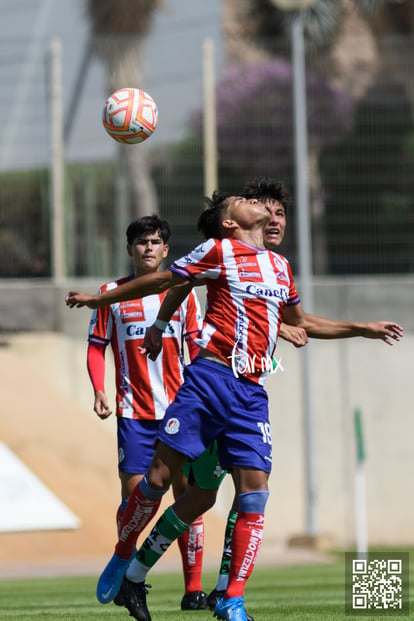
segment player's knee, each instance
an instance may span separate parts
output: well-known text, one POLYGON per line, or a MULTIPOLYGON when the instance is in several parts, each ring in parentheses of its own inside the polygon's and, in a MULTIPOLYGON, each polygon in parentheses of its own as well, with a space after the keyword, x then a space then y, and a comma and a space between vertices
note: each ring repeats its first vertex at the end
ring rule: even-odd
POLYGON ((239 504, 239 511, 242 512, 257 513, 264 514, 267 501, 269 496, 269 492, 264 490, 258 490, 244 493, 240 493, 238 498, 239 504))
POLYGON ((160 498, 168 491, 170 483, 161 479, 157 477, 151 478, 151 471, 140 481, 139 486, 141 493, 147 498, 156 499, 160 498))
POLYGON ((214 506, 217 496, 217 490, 203 490, 202 489, 203 493, 199 507, 200 506, 202 507, 202 511, 200 512, 204 513, 214 506))
POLYGON ((206 512, 214 506, 217 496, 217 490, 201 489, 197 484, 193 485, 189 484, 187 487, 185 494, 186 503, 193 508, 193 511, 200 515, 206 512))

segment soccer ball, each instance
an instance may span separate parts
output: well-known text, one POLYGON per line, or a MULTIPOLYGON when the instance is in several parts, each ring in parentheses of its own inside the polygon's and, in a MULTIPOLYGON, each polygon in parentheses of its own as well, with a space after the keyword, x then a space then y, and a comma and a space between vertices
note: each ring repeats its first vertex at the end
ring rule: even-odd
POLYGON ((152 135, 157 125, 158 119, 158 111, 156 103, 150 95, 141 89, 133 88, 122 88, 113 93, 106 101, 102 113, 102 123, 107 133, 115 140, 121 143, 133 144, 142 142, 152 135))

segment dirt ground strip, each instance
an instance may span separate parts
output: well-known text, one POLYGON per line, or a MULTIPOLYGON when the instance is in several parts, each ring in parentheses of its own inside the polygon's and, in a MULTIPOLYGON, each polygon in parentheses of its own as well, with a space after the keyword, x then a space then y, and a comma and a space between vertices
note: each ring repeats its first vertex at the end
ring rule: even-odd
MULTIPOLYGON (((26 368, 20 356, 7 349, 0 349, 0 372, 4 388, 0 408, 0 438, 16 455, 82 522, 78 530, 0 533, 0 578, 61 575, 86 575, 99 573, 112 553, 115 540, 115 513, 119 498, 119 484, 116 468, 115 439, 90 412, 86 412, 65 394, 30 367, 26 368)), ((273 564, 323 562, 327 557, 311 550, 294 550, 269 542, 265 538, 258 563, 273 564)), ((226 520, 213 509, 205 517, 205 547, 204 566, 213 569, 218 566, 226 520)), ((157 568, 164 571, 175 568, 180 561, 178 547, 173 545, 157 568)), ((170 505, 172 498, 169 493, 163 501, 163 506, 170 505)))

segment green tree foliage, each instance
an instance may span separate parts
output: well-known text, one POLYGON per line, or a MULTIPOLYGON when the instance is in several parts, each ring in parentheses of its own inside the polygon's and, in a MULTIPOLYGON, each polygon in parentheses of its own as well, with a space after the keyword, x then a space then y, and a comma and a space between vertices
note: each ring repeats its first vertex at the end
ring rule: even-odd
POLYGON ((414 232, 414 179, 412 173, 414 166, 414 123, 410 104, 403 86, 390 80, 383 80, 374 85, 359 103, 356 113, 353 131, 337 146, 326 149, 321 160, 321 166, 326 202, 330 273, 395 273, 412 271, 414 267, 412 244, 414 232))
POLYGON ((0 177, 0 246, 2 250, 2 260, 0 264, 0 278, 39 277, 50 277, 49 215, 48 210, 48 174, 46 170, 37 170, 24 172, 3 173, 0 177))

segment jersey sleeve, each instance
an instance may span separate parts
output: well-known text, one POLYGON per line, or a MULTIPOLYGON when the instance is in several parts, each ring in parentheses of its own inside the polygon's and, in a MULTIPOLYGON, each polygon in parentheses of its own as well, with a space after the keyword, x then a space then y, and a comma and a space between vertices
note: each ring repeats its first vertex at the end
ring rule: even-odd
POLYGON ((105 352, 106 346, 93 343, 90 342, 88 346, 87 355, 87 367, 90 379, 95 392, 100 391, 105 392, 104 382, 105 376, 105 352))
MULTIPOLYGON (((89 326, 88 339, 89 343, 106 346, 111 341, 113 326, 111 308, 110 306, 106 306, 95 309, 92 314, 89 326)), ((99 289, 99 293, 106 290, 107 286, 104 286, 99 289)))
POLYGON ((290 285, 289 288, 289 296, 288 300, 286 304, 288 306, 292 306, 296 305, 300 303, 300 298, 295 286, 294 280, 289 262, 287 262, 287 267, 289 278, 290 285))
POLYGON ((196 293, 193 289, 189 294, 186 301, 186 306, 184 309, 184 316, 183 320, 184 324, 184 337, 187 344, 189 354, 191 361, 195 358, 200 348, 195 344, 194 339, 198 337, 202 328, 202 317, 200 304, 196 293))
POLYGON ((210 239, 198 246, 187 255, 175 261, 169 268, 172 271, 187 279, 193 281, 206 278, 217 279, 222 271, 222 256, 221 241, 214 239, 210 239))

